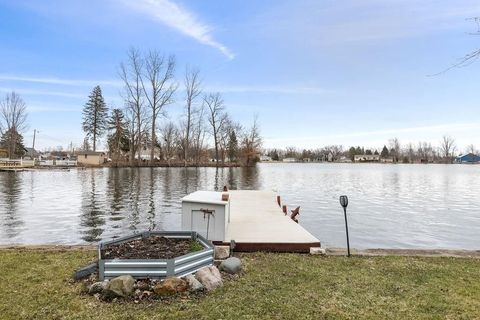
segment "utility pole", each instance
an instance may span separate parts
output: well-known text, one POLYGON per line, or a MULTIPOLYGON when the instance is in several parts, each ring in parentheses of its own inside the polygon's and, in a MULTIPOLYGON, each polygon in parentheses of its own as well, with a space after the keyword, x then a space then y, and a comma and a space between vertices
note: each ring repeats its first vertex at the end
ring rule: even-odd
POLYGON ((32 145, 31 158, 34 159, 34 151, 35 145, 36 133, 36 129, 34 129, 33 141, 32 145))

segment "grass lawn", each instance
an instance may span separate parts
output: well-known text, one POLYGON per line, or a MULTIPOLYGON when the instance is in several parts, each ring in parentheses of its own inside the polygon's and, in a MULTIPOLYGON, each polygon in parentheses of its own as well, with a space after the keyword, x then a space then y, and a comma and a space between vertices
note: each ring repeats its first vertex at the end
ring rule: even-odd
POLYGON ((192 300, 178 301, 168 304, 160 302, 152 304, 103 303, 90 296, 80 294, 83 285, 70 281, 73 271, 94 259, 96 252, 83 250, 52 251, 40 250, 6 250, 0 250, 0 319, 228 319, 480 319, 480 259, 450 258, 392 257, 355 257, 349 258, 334 256, 325 257, 291 254, 254 254, 242 255, 245 271, 240 280, 228 283, 223 287, 204 297, 192 300))

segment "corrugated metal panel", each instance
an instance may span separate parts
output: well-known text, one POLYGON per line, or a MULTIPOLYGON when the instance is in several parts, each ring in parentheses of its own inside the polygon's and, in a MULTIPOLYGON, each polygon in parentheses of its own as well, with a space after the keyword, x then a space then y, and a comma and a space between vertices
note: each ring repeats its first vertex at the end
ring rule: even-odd
POLYGON ((136 279, 145 278, 164 278, 168 276, 183 276, 194 272, 206 266, 213 265, 214 255, 213 245, 207 240, 195 232, 184 231, 178 232, 161 232, 155 231, 147 232, 132 235, 105 242, 99 244, 99 276, 101 280, 106 279, 110 279, 122 275, 130 275, 136 279), (101 259, 101 255, 102 249, 111 244, 115 244, 125 242, 137 238, 150 236, 155 235, 171 238, 189 238, 196 239, 205 249, 200 251, 194 252, 172 259, 121 259, 107 260, 101 259))

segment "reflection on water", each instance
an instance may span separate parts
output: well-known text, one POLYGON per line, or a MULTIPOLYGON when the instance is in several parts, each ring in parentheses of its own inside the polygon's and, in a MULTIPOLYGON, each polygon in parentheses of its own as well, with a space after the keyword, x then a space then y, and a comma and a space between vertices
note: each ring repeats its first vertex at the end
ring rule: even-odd
POLYGON ((96 181, 97 177, 94 173, 89 176, 81 176, 82 188, 82 201, 80 221, 80 226, 84 228, 81 232, 83 240, 87 242, 93 242, 101 240, 101 236, 103 232, 102 228, 105 224, 105 220, 104 218, 105 212, 103 208, 100 191, 97 187, 96 181))
POLYGON ((344 164, 261 164, 255 168, 136 168, 41 171, 0 173, 0 244, 92 243, 142 230, 175 230, 180 228, 180 198, 196 190, 221 190, 225 184, 232 189, 265 189, 278 191, 289 207, 301 206, 300 223, 327 246, 344 246, 344 229, 342 212, 338 202, 338 195, 347 194, 350 200, 348 211, 352 246, 359 248, 371 247, 412 248, 453 248, 478 249, 480 237, 480 166, 344 164))
POLYGON ((0 196, 2 207, 2 214, 1 218, 3 231, 8 238, 15 238, 21 231, 23 222, 17 211, 18 203, 20 199, 21 184, 20 177, 14 172, 5 172, 0 187, 0 196))

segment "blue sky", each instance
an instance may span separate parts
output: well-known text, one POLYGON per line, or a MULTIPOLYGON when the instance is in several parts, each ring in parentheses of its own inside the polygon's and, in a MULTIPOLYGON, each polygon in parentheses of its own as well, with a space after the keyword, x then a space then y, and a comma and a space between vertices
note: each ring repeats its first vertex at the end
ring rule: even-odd
MULTIPOLYGON (((41 148, 80 143, 84 137, 81 128, 81 110, 93 86, 101 84, 107 102, 110 106, 123 107, 120 95, 121 85, 117 76, 118 67, 129 47, 133 46, 143 50, 156 49, 167 54, 175 54, 177 59, 177 73, 179 80, 187 65, 198 66, 201 71, 205 91, 218 91, 222 93, 228 110, 234 118, 247 126, 258 113, 266 147, 281 147, 316 148, 327 144, 360 145, 371 147, 383 146, 391 137, 398 137, 402 143, 422 141, 438 143, 444 133, 453 136, 461 150, 471 143, 480 148, 480 93, 479 86, 480 62, 433 77, 427 76, 445 69, 467 53, 480 47, 479 37, 467 34, 478 30, 476 24, 468 18, 480 15, 480 3, 476 1, 413 1, 409 0, 317 1, 222 1, 153 0, 59 1, 0 1, 0 95, 13 89, 21 94, 29 107, 29 129, 25 134, 25 142, 30 145, 34 128, 39 130, 37 145, 41 148)), ((176 122, 182 111, 182 92, 178 92, 176 104, 168 108, 169 117, 176 122)))

